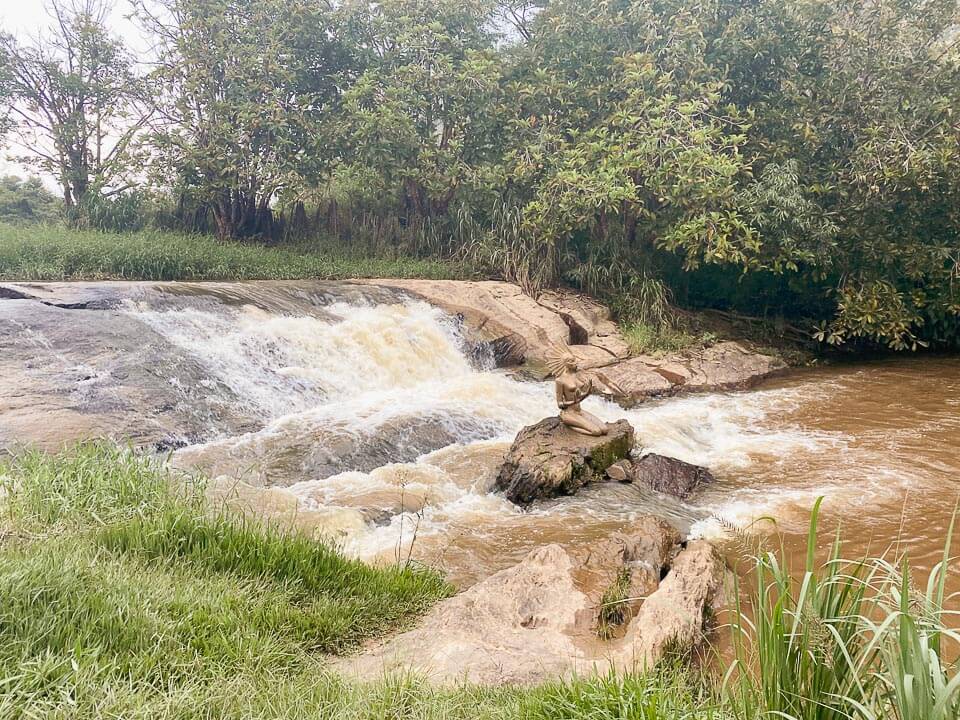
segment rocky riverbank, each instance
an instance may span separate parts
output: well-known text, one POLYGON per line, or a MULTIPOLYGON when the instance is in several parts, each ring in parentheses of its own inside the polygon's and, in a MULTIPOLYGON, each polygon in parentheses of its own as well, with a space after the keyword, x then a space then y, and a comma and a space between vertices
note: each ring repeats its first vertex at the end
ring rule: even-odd
POLYGON ((411 293, 462 318, 473 341, 491 346, 498 366, 518 368, 531 377, 541 378, 546 375, 546 361, 555 345, 567 345, 583 370, 601 370, 625 392, 613 398, 625 406, 634 405, 649 398, 679 393, 744 388, 787 368, 786 363, 778 357, 751 350, 745 344, 729 341, 689 352, 663 356, 631 355, 629 347, 607 308, 588 296, 568 290, 544 291, 537 299, 524 294, 517 285, 496 281, 408 280, 372 280, 365 283, 377 287, 398 289, 411 293))
POLYGON ((715 608, 723 601, 725 566, 715 549, 704 540, 683 545, 674 529, 656 518, 643 516, 629 529, 571 551, 554 544, 537 548, 516 566, 503 570, 454 597, 440 602, 416 627, 362 653, 337 663, 337 669, 368 680, 386 673, 414 671, 440 683, 531 684, 573 674, 588 675, 612 669, 639 670, 652 667, 670 651, 691 652, 709 640, 715 608))

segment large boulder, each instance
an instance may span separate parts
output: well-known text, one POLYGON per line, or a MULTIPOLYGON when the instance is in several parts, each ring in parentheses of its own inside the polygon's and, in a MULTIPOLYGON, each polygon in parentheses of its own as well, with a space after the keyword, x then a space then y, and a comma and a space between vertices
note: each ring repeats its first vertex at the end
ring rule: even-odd
POLYGON ((369 681, 387 674, 412 672, 437 682, 453 684, 467 682, 489 685, 542 683, 562 675, 602 673, 611 668, 640 671, 655 666, 668 652, 688 650, 702 642, 723 584, 725 565, 714 549, 706 542, 696 542, 681 550, 676 537, 655 520, 642 518, 637 526, 598 542, 585 553, 571 552, 556 544, 534 549, 521 563, 499 572, 450 599, 441 601, 412 629, 354 656, 336 661, 337 670, 369 681), (639 609, 628 614, 621 632, 606 642, 598 639, 597 614, 600 591, 624 567, 637 569, 636 577, 650 580, 634 591, 639 609), (657 566, 670 561, 669 570, 657 566))
POLYGON ((715 609, 722 604, 726 567, 717 550, 708 541, 698 540, 690 543, 674 560, 671 568, 655 592, 649 595, 628 627, 618 665, 628 669, 650 667, 670 652, 686 653, 706 643, 715 609))
POLYGON ((512 503, 527 505, 537 500, 576 493, 585 484, 602 479, 607 468, 628 455, 634 445, 634 429, 625 419, 608 424, 608 434, 596 438, 578 433, 565 426, 558 417, 550 417, 521 431, 512 445, 498 474, 496 485, 512 503))
POLYGON ((534 550, 519 564, 501 571, 454 597, 441 602, 422 619, 417 628, 397 636, 378 648, 342 662, 339 669, 364 678, 374 678, 391 671, 408 672, 412 670, 432 680, 444 682, 464 681, 485 684, 537 682, 564 672, 572 658, 579 654, 572 632, 590 603, 573 581, 574 561, 560 545, 548 545, 534 550))
POLYGON ((626 480, 681 499, 689 497, 703 485, 713 483, 715 479, 711 472, 706 468, 669 457, 651 453, 631 463, 626 480))
POLYGON ((618 363, 600 370, 586 370, 587 375, 596 379, 599 372, 616 384, 623 392, 614 398, 626 407, 631 407, 647 399, 670 394, 674 391, 674 385, 667 379, 655 371, 655 367, 650 364, 650 359, 645 357, 636 357, 618 363))
POLYGON ((642 515, 628 526, 601 539, 578 546, 570 552, 577 562, 576 580, 590 599, 593 607, 599 609, 591 619, 599 626, 608 620, 601 620, 605 593, 615 584, 624 583, 621 589, 625 598, 615 608, 622 617, 621 624, 626 624, 637 612, 646 597, 656 590, 662 577, 667 574, 673 560, 681 549, 681 534, 663 519, 650 515, 642 515))

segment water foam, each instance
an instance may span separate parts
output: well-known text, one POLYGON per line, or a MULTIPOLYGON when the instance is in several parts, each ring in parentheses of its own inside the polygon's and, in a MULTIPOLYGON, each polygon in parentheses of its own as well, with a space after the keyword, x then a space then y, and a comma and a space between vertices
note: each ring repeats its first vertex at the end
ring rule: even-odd
POLYGON ((336 319, 271 314, 255 306, 203 308, 186 307, 174 310, 157 310, 140 306, 127 309, 167 340, 198 360, 207 370, 214 381, 229 389, 239 401, 248 404, 267 420, 314 408, 325 402, 357 398, 369 393, 386 393, 411 388, 426 381, 464 376, 472 370, 462 350, 462 339, 452 319, 422 301, 387 305, 331 304, 324 309, 336 319))
MULTIPOLYGON (((390 304, 334 303, 324 308, 324 315, 277 315, 252 306, 188 307, 166 312, 143 306, 126 309, 205 367, 212 386, 221 386, 254 409, 263 422, 259 430, 185 449, 183 459, 213 457, 225 462, 215 468, 264 466, 280 457, 296 481, 289 490, 307 511, 333 507, 353 511, 378 506, 396 513, 383 521, 352 529, 344 539, 347 548, 363 557, 376 557, 409 540, 401 536, 415 529, 420 537, 444 537, 463 528, 482 528, 521 518, 516 507, 490 492, 495 472, 507 444, 522 427, 556 412, 551 383, 520 382, 501 372, 475 366, 467 356, 457 323, 439 310, 419 301, 390 304), (387 433, 396 435, 380 467, 331 469, 329 463, 307 462, 313 455, 379 456, 387 433), (409 442, 419 456, 403 463, 405 433, 414 433, 409 442), (424 436, 415 424, 426 417, 437 426, 424 436)), ((663 400, 628 411, 596 397, 585 402, 585 407, 608 421, 626 416, 636 429, 641 448, 710 467, 722 482, 692 509, 700 517, 720 516, 727 523, 747 525, 758 515, 805 503, 824 488, 746 487, 738 478, 757 465, 844 447, 844 437, 777 424, 771 431, 771 420, 810 400, 804 386, 747 393, 721 393, 663 400)), ((599 522, 628 517, 650 507, 595 508, 580 502, 565 510, 554 509, 528 515, 531 522, 544 523, 554 516, 560 533, 570 511, 599 522)), ((709 535, 725 525, 694 522, 694 532, 709 535)))

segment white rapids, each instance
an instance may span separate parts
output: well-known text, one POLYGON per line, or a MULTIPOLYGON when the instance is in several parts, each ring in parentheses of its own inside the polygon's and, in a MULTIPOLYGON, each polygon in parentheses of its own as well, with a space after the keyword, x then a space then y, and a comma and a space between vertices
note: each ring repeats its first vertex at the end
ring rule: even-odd
POLYGON ((609 421, 624 416, 634 425, 642 448, 709 467, 720 481, 689 505, 624 488, 597 489, 523 513, 491 490, 497 468, 511 440, 522 427, 555 413, 552 384, 521 381, 470 354, 455 320, 421 301, 391 304, 333 303, 319 313, 286 316, 245 305, 161 310, 131 306, 126 309, 197 361, 259 420, 257 429, 243 435, 218 437, 177 451, 174 461, 247 486, 266 487, 318 518, 317 530, 335 535, 346 549, 368 560, 412 556, 445 565, 456 578, 479 578, 517 559, 532 546, 547 541, 573 543, 623 525, 639 513, 660 513, 697 535, 716 535, 771 514, 787 526, 800 525, 813 502, 820 494, 861 507, 899 486, 887 476, 898 473, 878 461, 877 452, 853 447, 850 435, 838 429, 817 429, 791 418, 829 392, 829 380, 792 382, 752 392, 717 393, 651 402, 629 411, 595 397, 586 402, 589 411, 609 421), (828 454, 837 457, 836 472, 813 472, 800 477, 793 470, 828 454), (881 469, 876 473, 857 472, 866 463, 881 469), (865 479, 851 487, 850 473, 865 479))

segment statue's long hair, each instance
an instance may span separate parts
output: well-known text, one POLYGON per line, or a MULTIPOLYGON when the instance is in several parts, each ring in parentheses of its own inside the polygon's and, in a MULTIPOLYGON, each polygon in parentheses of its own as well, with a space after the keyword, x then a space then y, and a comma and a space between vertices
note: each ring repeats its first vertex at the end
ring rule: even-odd
POLYGON ((571 361, 575 361, 575 357, 565 345, 561 345, 557 343, 550 343, 546 358, 546 365, 552 376, 557 377, 564 372, 571 361))

